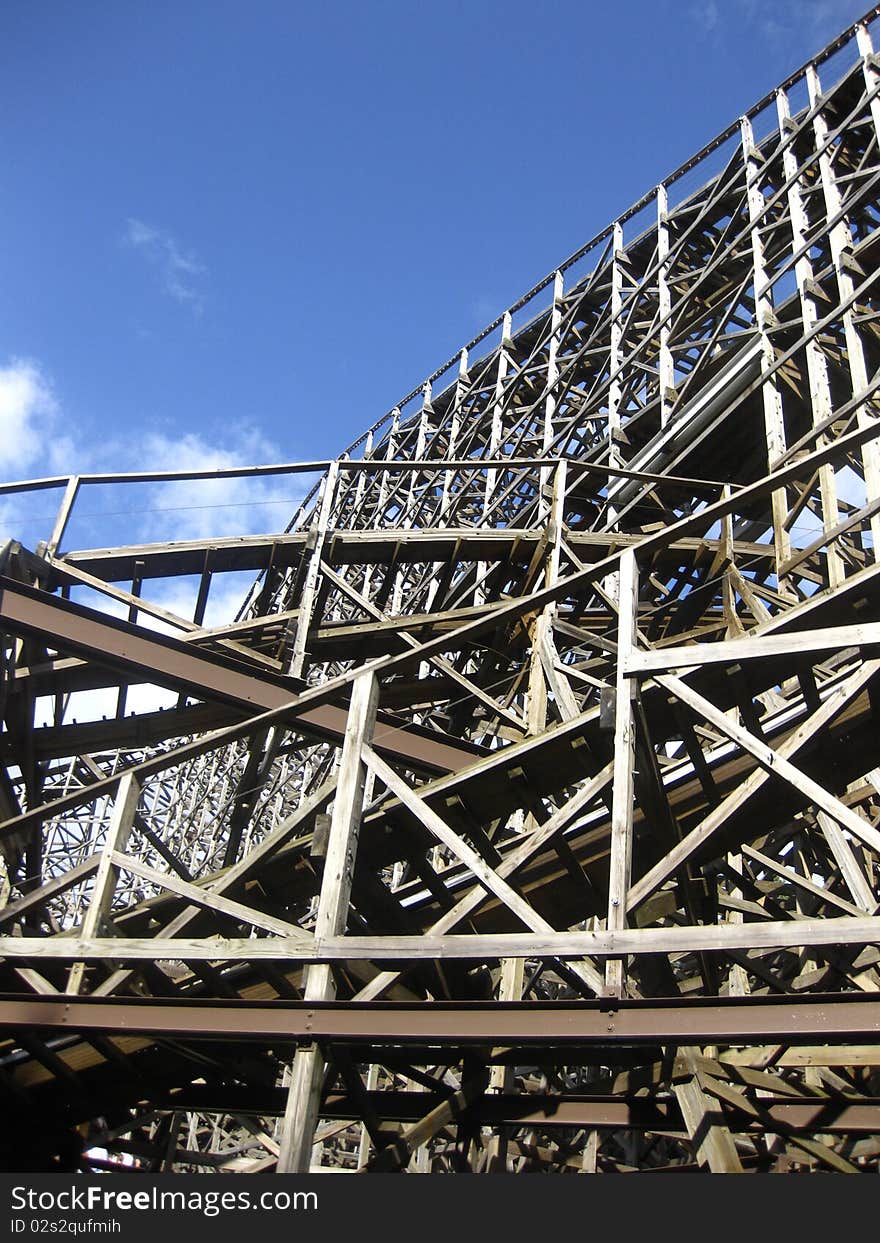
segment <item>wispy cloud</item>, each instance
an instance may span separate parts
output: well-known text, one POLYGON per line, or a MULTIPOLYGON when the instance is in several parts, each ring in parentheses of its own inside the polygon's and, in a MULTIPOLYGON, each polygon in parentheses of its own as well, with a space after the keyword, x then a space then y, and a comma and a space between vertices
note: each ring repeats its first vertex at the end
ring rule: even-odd
MULTIPOLYGON (((284 527, 304 494, 305 483, 302 476, 271 476, 267 478, 226 478, 181 482, 167 482, 151 487, 150 508, 142 527, 143 536, 150 540, 206 539, 220 536, 274 531, 284 527)), ((198 471, 267 464, 281 460, 280 448, 253 427, 244 426, 210 443, 195 431, 172 437, 160 432, 148 435, 143 443, 142 460, 149 462, 151 469, 198 471)))
POLYGON ((470 306, 470 311, 473 321, 481 328, 496 318, 504 308, 498 300, 486 294, 480 294, 473 299, 470 306))
MULTIPOLYGON (((61 411, 50 380, 38 364, 31 359, 11 358, 0 369, 0 480, 12 480, 28 476, 62 474, 70 469, 73 441, 61 432, 61 411)), ((20 496, 0 497, 0 540, 29 537, 31 543, 48 535, 48 529, 39 528, 39 535, 33 536, 34 526, 24 527, 29 506, 44 511, 50 506, 31 497, 23 506, 20 496)))
POLYGON ((185 249, 171 233, 136 218, 128 218, 124 237, 125 243, 138 251, 157 275, 162 289, 170 297, 182 305, 189 307, 197 317, 204 312, 205 298, 202 283, 207 274, 207 269, 192 251, 185 249))
MULTIPOLYGON (((34 360, 12 359, 0 368, 0 480, 74 471, 177 470, 215 470, 276 462, 283 456, 278 446, 253 426, 242 424, 212 438, 210 433, 153 431, 140 441, 78 439, 74 450, 72 441, 60 434, 65 418, 63 406, 43 368, 34 360)), ((75 546, 199 539, 277 531, 284 527, 315 477, 297 475, 262 478, 216 478, 199 481, 95 485, 81 492, 68 535, 75 546)), ((15 537, 31 548, 48 536, 59 494, 41 492, 32 496, 0 497, 0 542, 15 537)), ((250 572, 215 575, 204 620, 206 627, 232 621, 256 576, 250 572)), ((150 581, 144 597, 185 619, 192 619, 199 583, 197 577, 150 581)), ((68 719, 92 720, 115 713, 116 691, 96 690, 74 694, 68 710, 68 719)), ((146 712, 170 705, 177 695, 147 683, 130 689, 127 711, 146 712)), ((113 616, 124 616, 128 609, 100 593, 78 588, 74 597, 113 616)), ((55 704, 46 698, 37 704, 37 723, 50 722, 55 704)), ((143 613, 140 622, 156 630, 180 633, 143 613)))
MULTIPOLYGON (((251 585, 253 575, 241 572, 217 576, 212 582, 203 623, 206 628, 223 625, 233 621, 251 585)), ((189 578, 182 580, 170 580, 150 585, 149 596, 150 601, 186 621, 192 620, 198 589, 198 579, 189 578)), ((98 688, 72 693, 64 719, 85 722, 115 716, 117 704, 117 689, 98 688)), ((173 706, 178 698, 178 693, 146 680, 130 686, 126 698, 126 713, 150 713, 173 706)), ((113 617, 124 619, 128 617, 128 607, 99 592, 86 590, 76 594, 80 603, 113 617)), ((181 638, 181 629, 152 616, 146 612, 140 612, 137 623, 146 629, 181 638)), ((35 703, 35 724, 39 726, 53 724, 55 708, 54 697, 38 697, 35 703)))
POLYGON ((37 363, 29 359, 11 358, 0 370, 0 477, 13 477, 34 468, 42 474, 65 472, 70 457, 71 443, 69 438, 59 434, 60 410, 49 379, 37 363))
POLYGON ((689 13, 699 31, 713 40, 724 39, 725 28, 730 22, 745 23, 764 39, 789 41, 797 35, 811 44, 826 41, 859 17, 864 6, 853 0, 776 0, 772 5, 763 0, 725 0, 724 5, 718 0, 690 0, 689 13))
MULTIPOLYGON (((0 481, 74 472, 177 471, 209 471, 270 464, 291 456, 254 426, 244 422, 216 428, 177 432, 159 426, 139 439, 89 436, 81 428, 75 443, 63 430, 70 420, 45 371, 36 360, 13 358, 0 367, 0 481)), ((267 533, 284 530, 316 476, 282 475, 278 476, 217 478, 195 481, 94 485, 80 492, 66 538, 67 547, 174 541, 267 533)), ((32 548, 49 534, 59 496, 56 491, 0 497, 0 541, 15 538, 32 548)))
POLYGON ((716 0, 696 0, 690 7, 690 15, 697 25, 705 32, 712 32, 718 24, 719 12, 716 0))

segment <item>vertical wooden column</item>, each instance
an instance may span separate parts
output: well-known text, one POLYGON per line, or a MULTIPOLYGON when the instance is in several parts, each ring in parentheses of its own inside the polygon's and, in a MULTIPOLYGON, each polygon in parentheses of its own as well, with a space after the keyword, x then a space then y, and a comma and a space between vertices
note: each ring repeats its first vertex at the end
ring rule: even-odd
POLYGON ((669 280, 669 248, 668 199, 666 187, 661 184, 657 189, 657 208, 658 310, 659 318, 658 385, 659 389, 661 426, 665 426, 670 419, 676 395, 673 358, 670 347, 670 320, 672 307, 669 280))
MULTIPOLYGON (((626 927, 627 894, 630 885, 633 823, 633 773, 635 749, 634 703, 636 691, 636 681, 627 676, 627 660, 634 648, 638 597, 638 578, 634 550, 627 549, 621 554, 618 587, 618 643, 615 692, 615 713, 609 887, 607 930, 612 932, 626 927)), ((607 996, 625 996, 625 960, 609 959, 606 966, 605 985, 607 996)))
POLYGON ((306 657, 306 647, 316 598, 320 563, 334 499, 338 474, 338 464, 333 461, 325 477, 321 501, 310 533, 309 550, 305 555, 309 558, 300 603, 292 654, 288 670, 290 675, 298 678, 302 676, 306 657))
MULTIPOLYGON (((560 342, 560 330, 562 319, 562 304, 564 288, 563 273, 557 269, 554 277, 553 296, 551 315, 551 333, 548 345, 547 373, 542 448, 543 454, 548 454, 554 439, 557 398, 555 389, 559 374, 558 357, 560 342)), ((540 474, 539 516, 544 517, 548 512, 551 506, 546 494, 550 486, 550 468, 542 468, 540 474)))
MULTIPOLYGON (((797 159, 792 144, 788 142, 783 151, 783 166, 788 188, 788 201, 793 250, 802 254, 794 266, 805 333, 813 329, 819 317, 813 292, 815 287, 812 264, 806 243, 809 232, 809 223, 804 206, 797 159)), ((815 428, 831 415, 832 403, 826 359, 814 336, 805 345, 812 422, 815 428)), ((836 484, 833 466, 829 463, 820 468, 819 477, 823 528, 827 532, 833 529, 839 521, 836 484)), ((826 553, 829 586, 837 586, 843 579, 843 564, 836 544, 830 544, 826 553)), ((786 92, 780 89, 777 93, 777 111, 781 138, 784 143, 790 124, 790 107, 786 92)), ((827 443, 827 436, 817 440, 817 447, 827 443)))
POLYGON ((80 486, 80 476, 73 475, 69 478, 46 549, 48 557, 54 557, 66 530, 80 486))
POLYGON ((618 448, 621 425, 620 412, 622 393, 620 374, 622 331, 621 317, 622 307, 622 282, 623 232, 622 227, 618 221, 613 225, 610 306, 611 314, 609 368, 610 380, 608 402, 609 462, 611 466, 621 465, 618 448))
MULTIPOLYGON (((775 362, 775 352, 769 333, 776 323, 771 289, 768 285, 762 231, 764 220, 765 201, 759 185, 761 162, 755 148, 752 126, 748 118, 743 116, 740 125, 751 239, 756 326, 760 337, 762 374, 765 378, 761 388, 763 404, 768 470, 773 471, 786 450, 786 440, 782 402, 775 374, 770 374, 775 362)), ((785 525, 788 509, 785 489, 778 489, 772 493, 771 502, 777 577, 781 578, 781 568, 790 555, 790 541, 785 525)))
MULTIPOLYGON (((507 958, 502 960, 498 994, 498 999, 502 1002, 521 1001, 523 992, 525 963, 524 959, 507 958)), ((489 1141, 486 1162, 487 1172, 506 1172, 508 1139, 506 1133, 493 1136, 489 1141)), ((513 1067, 498 1065, 490 1068, 489 1091, 499 1093, 512 1090, 514 1082, 513 1067)))
MULTIPOLYGON (((615 222, 612 233, 611 287, 610 303, 611 317, 610 334, 609 373, 610 377, 607 410, 608 444, 608 465, 613 468, 622 464, 619 448, 621 428, 620 412, 622 389, 619 374, 621 355, 622 327, 621 323, 622 303, 622 280, 623 233, 621 224, 615 222)), ((609 599, 617 601, 619 572, 613 569, 602 581, 602 589, 609 599)), ((617 529, 617 511, 614 503, 609 503, 607 511, 607 529, 613 531, 617 529)), ((615 486, 621 481, 610 473, 607 482, 607 493, 610 497, 615 486)))
MULTIPOLYGON (((463 348, 460 353, 458 374, 454 393, 446 454, 447 459, 454 459, 456 455, 458 437, 461 421, 461 406, 469 383, 468 368, 468 350, 463 348)), ((449 525, 450 496, 455 469, 446 469, 444 477, 438 526, 442 528, 449 525)))
MULTIPOLYGON (((815 145, 820 154, 818 158, 827 221, 841 215, 829 232, 829 242, 841 304, 851 299, 855 289, 853 271, 860 271, 853 255, 853 243, 849 225, 842 213, 842 198, 835 174, 831 148, 826 147, 829 131, 821 106, 821 88, 818 73, 814 66, 807 66, 806 77, 811 108, 816 110, 813 122, 815 145)), ((869 382, 863 344, 856 324, 854 307, 850 305, 842 314, 847 357, 853 394, 864 390, 869 382)), ((866 443, 861 451, 867 503, 880 497, 880 448, 875 440, 866 443)), ((880 554, 880 514, 870 520, 874 561, 880 554)), ((874 421, 863 403, 857 410, 858 427, 865 427, 874 421)))
POLYGON ((585 1142, 582 1156, 581 1167, 581 1173, 586 1174, 594 1174, 598 1172, 599 1131, 590 1129, 585 1142))
MULTIPOLYGON (((411 456, 415 460, 422 460, 425 455, 429 425, 429 418, 433 412, 432 399, 432 387, 430 382, 426 382, 423 387, 422 402, 418 424, 416 444, 411 456)), ((404 521, 404 525, 410 526, 415 525, 413 514, 416 495, 416 484, 417 476, 422 472, 410 469, 409 473, 404 521)))
MULTIPOLYGON (((747 972, 740 964, 734 963, 730 968, 728 975, 728 996, 743 996, 748 995, 750 991, 747 972)), ((727 861, 731 870, 738 875, 742 875, 742 855, 737 852, 730 852, 727 856, 727 861)), ((728 916, 728 923, 740 925, 744 922, 743 911, 736 909, 731 909, 728 916)), ((738 886, 731 889, 731 897, 735 900, 741 900, 743 896, 742 890, 738 886)))
MULTIPOLYGON (((387 470, 383 470, 380 477, 377 498, 376 527, 381 526, 384 515, 384 509, 388 499, 389 481, 389 474, 387 470)), ((387 459, 393 460, 398 450, 398 441, 401 413, 399 407, 395 407, 392 412, 392 420, 388 438, 387 459)))
MULTIPOLYGON (((501 447, 503 431, 503 417, 502 413, 504 386, 509 366, 510 357, 509 348, 512 343, 512 319, 509 312, 505 312, 503 319, 501 344, 499 345, 488 454, 490 458, 497 457, 501 447)), ((487 471, 483 507, 483 519, 485 523, 497 482, 497 470, 491 466, 487 471)))
MULTIPOLYGON (((721 546, 720 550, 724 564, 722 587, 722 601, 723 613, 726 625, 725 634, 726 639, 736 638, 744 629, 736 610, 736 598, 734 577, 736 573, 734 554, 733 525, 733 516, 729 513, 722 516, 720 536, 721 546)), ((721 488, 721 498, 726 501, 730 497, 730 486, 726 484, 721 488)))
MULTIPOLYGON (((512 320, 510 313, 505 311, 502 324, 502 336, 498 351, 497 365, 489 442, 487 448, 489 458, 498 456, 503 437, 503 420, 502 411, 504 386, 509 366, 509 348, 511 344, 512 320)), ((497 483, 497 469, 490 467, 486 470, 486 475, 481 518, 483 525, 491 526, 488 513, 497 483)), ((485 603, 485 591, 482 584, 487 571, 486 562, 476 562, 476 585, 474 593, 474 604, 480 606, 485 603)))
MULTIPOLYGON (((367 475, 366 471, 360 470, 357 475, 353 509, 355 514, 359 515, 361 511, 366 483, 367 475)), ((365 460, 371 458, 373 451, 373 431, 367 431, 363 456, 365 460)))
MULTIPOLYGON (((111 861, 113 852, 124 852, 132 829, 140 792, 140 786, 133 773, 126 773, 120 781, 106 838, 103 846, 90 901, 79 934, 85 939, 92 939, 100 934, 101 926, 108 916, 119 874, 119 867, 111 861)), ((74 962, 70 968, 66 990, 68 994, 79 994, 85 970, 84 962, 74 962)))
MULTIPOLYGON (((384 515, 388 497, 389 474, 386 468, 380 472, 375 488, 376 500, 373 521, 373 529, 380 529, 383 525, 384 515)), ((389 432, 387 449, 383 451, 383 457, 393 459, 397 450, 397 436, 400 419, 400 408, 394 407, 392 414, 392 420, 389 432)), ((374 566, 367 565, 364 572, 363 585, 363 595, 369 599, 374 571, 374 566)))
MULTIPOLYGON (((862 57, 862 65, 866 91, 870 94, 875 91, 880 81, 880 69, 877 64, 870 33, 866 24, 862 23, 857 27, 856 36, 858 49, 862 57)), ((880 96, 874 94, 870 102, 870 109, 876 137, 880 143, 880 96)))
MULTIPOLYGON (((315 929, 316 941, 343 934, 346 926, 361 820, 366 771, 362 758, 363 745, 372 738, 378 699, 378 684, 372 671, 358 675, 353 685, 347 724, 340 762, 336 797, 334 801, 315 929)), ((319 1097, 324 1068, 324 1060, 319 1047, 300 1048, 294 1057, 276 1172, 308 1172, 319 1106, 319 1097)), ((334 1000, 336 989, 330 964, 312 964, 308 969, 304 994, 305 1002, 334 1000)))
MULTIPOLYGON (((547 708, 547 693, 541 653, 552 643, 552 624, 556 606, 552 603, 545 606, 531 626, 531 659, 528 690, 527 722, 529 734, 536 735, 542 732, 546 726, 547 708)), ((558 580, 567 470, 567 462, 558 463, 554 474, 553 491, 548 522, 549 528, 544 579, 544 586, 552 586, 558 580)))
MULTIPOLYGON (((366 1124, 362 1123, 358 1150, 357 1167, 359 1169, 366 1165, 369 1158, 372 1146, 368 1129, 366 1124)), ((375 1062, 369 1065, 366 1084, 366 1091, 371 1092, 376 1090, 379 1080, 379 1065, 375 1062)))

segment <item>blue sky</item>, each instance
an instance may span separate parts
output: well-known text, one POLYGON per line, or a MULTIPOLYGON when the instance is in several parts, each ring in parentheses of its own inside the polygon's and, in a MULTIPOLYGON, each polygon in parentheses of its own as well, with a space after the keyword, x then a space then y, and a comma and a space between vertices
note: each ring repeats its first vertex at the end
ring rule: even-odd
MULTIPOLYGON (((0 477, 8 479, 71 471, 192 467, 332 457, 524 291, 864 11, 866 0, 579 0, 437 0, 433 3, 243 0, 44 3, 9 0, 0 8, 0 105, 3 117, 2 274, 0 301, 0 477)), ((145 489, 124 538, 163 538, 285 523, 297 489, 276 482, 248 495, 264 503, 246 520, 231 506, 245 496, 238 484, 189 494, 211 509, 182 509, 179 494, 145 489)), ((0 509, 0 525, 29 542, 45 535, 46 500, 0 509)))

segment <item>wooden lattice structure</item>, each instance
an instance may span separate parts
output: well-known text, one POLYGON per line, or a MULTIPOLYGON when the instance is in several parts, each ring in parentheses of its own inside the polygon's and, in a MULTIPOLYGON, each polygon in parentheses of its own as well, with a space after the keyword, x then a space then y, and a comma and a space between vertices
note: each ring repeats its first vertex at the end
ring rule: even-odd
POLYGON ((238 471, 244 478, 322 472, 288 530, 268 536, 109 548, 66 548, 76 498, 107 476, 4 484, 7 498, 54 486, 64 495, 50 538, 32 549, 10 542, 2 551, 3 711, 0 845, 6 865, 0 916, 0 1067, 6 1168, 102 1167, 120 1153, 152 1170, 801 1170, 877 1171, 880 1151, 880 697, 880 295, 880 63, 871 45, 876 9, 557 270, 335 461, 238 471), (250 570, 255 583, 234 624, 205 627, 205 606, 218 575, 250 570), (150 598, 153 583, 198 575, 195 615, 174 616, 150 598), (131 715, 127 688, 146 681, 176 692, 173 707, 131 715), (114 706, 103 720, 76 720, 77 695, 103 687, 114 706))

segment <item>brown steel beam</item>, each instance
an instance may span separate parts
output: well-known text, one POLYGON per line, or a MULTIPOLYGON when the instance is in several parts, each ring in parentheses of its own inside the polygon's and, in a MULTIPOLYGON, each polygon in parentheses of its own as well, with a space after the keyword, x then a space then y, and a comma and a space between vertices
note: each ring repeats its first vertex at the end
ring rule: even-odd
POLYGON ((196 1038, 266 1040, 319 1040, 372 1044, 408 1042, 443 1045, 587 1045, 785 1042, 790 1044, 850 1040, 870 1041, 880 1035, 880 996, 869 994, 818 994, 802 997, 755 997, 712 1000, 635 1001, 607 998, 588 1002, 522 1003, 276 1002, 204 1002, 197 1000, 78 998, 58 996, 0 997, 0 1029, 34 1028, 77 1033, 109 1032, 196 1038))
MULTIPOLYGON (((601 1099, 566 1095, 486 1094, 470 1103, 469 1113, 473 1120, 487 1126, 570 1127, 648 1131, 684 1131, 684 1124, 676 1102, 650 1099, 601 1099)), ((783 1130, 817 1130, 831 1133, 880 1132, 880 1102, 825 1099, 781 1102, 762 1100, 758 1102, 763 1118, 783 1130)), ((370 1106, 381 1121, 411 1122, 419 1119, 425 1110, 425 1094, 414 1092, 377 1092, 367 1094, 370 1106)), ((322 1107, 321 1116, 327 1118, 360 1117, 354 1100, 331 1096, 322 1107)), ((743 1117, 737 1125, 744 1130, 757 1125, 743 1117)))
MULTIPOLYGON (((329 703, 296 708, 295 701, 302 685, 299 681, 248 667, 213 652, 199 651, 190 644, 53 596, 0 576, 0 626, 12 633, 39 638, 52 647, 81 655, 102 665, 133 671, 152 683, 259 712, 277 709, 291 703, 290 724, 338 742, 344 737, 348 711, 329 703)), ((458 771, 485 755, 484 749, 384 721, 377 735, 377 748, 401 761, 432 772, 458 771)))
MULTIPOLYGON (((488 1126, 534 1127, 542 1129, 561 1127, 647 1131, 684 1132, 684 1125, 676 1101, 647 1099, 523 1093, 484 1094, 473 1101, 468 1112, 474 1122, 488 1126)), ((880 1101, 823 1098, 792 1101, 760 1100, 762 1118, 782 1131, 820 1131, 824 1133, 880 1133, 880 1101)), ((261 1090, 250 1085, 243 1090, 226 1085, 220 1087, 196 1085, 174 1093, 172 1099, 176 1107, 203 1112, 240 1112, 272 1117, 284 1112, 284 1094, 276 1089, 261 1090)), ((365 1093, 363 1098, 380 1122, 411 1122, 420 1120, 430 1102, 442 1099, 429 1093, 396 1091, 374 1091, 365 1093)), ((359 1120, 362 1106, 345 1094, 332 1093, 321 1106, 321 1118, 359 1120)), ((747 1132, 758 1124, 743 1116, 736 1127, 747 1132)))

